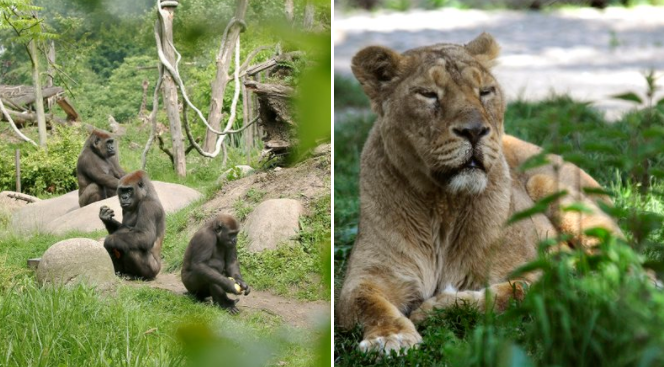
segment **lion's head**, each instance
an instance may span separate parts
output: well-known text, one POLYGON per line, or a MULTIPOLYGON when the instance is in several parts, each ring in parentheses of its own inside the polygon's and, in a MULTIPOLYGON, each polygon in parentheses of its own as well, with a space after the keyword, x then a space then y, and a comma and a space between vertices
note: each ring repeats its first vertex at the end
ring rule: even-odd
POLYGON ((374 46, 363 49, 352 59, 352 70, 371 100, 373 109, 379 116, 377 124, 388 156, 392 161, 412 166, 435 185, 454 193, 479 194, 485 190, 492 170, 504 169, 502 150, 503 118, 505 103, 501 89, 489 70, 499 51, 499 47, 490 34, 484 33, 466 45, 442 44, 410 50, 401 54, 389 48, 374 46))

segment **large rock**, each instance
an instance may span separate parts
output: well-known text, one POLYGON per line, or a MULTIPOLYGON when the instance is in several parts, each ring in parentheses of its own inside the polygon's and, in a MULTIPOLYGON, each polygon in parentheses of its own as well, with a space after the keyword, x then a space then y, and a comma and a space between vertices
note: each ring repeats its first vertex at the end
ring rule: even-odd
POLYGON ((116 280, 113 265, 110 257, 100 242, 91 239, 81 238, 74 238, 61 241, 53 245, 43 254, 37 270, 37 279, 40 284, 65 285, 65 286, 83 283, 105 289, 111 286, 116 280))
POLYGON ((39 232, 45 232, 47 224, 55 219, 57 219, 69 212, 79 208, 78 199, 78 191, 73 191, 55 198, 44 200, 27 205, 13 214, 12 219, 12 228, 20 233, 39 232))
MULTIPOLYGON (((106 229, 98 216, 100 207, 106 205, 115 211, 115 219, 122 222, 122 211, 117 197, 113 197, 79 208, 78 201, 78 191, 73 191, 60 197, 31 204, 14 213, 12 220, 13 229, 20 233, 41 232, 55 234, 63 234, 70 231, 91 232, 106 229)), ((153 181, 155 188, 166 213, 172 213, 188 205, 202 196, 198 191, 182 185, 153 181)))
POLYGON ((0 194, 0 211, 3 211, 7 213, 12 213, 24 207, 30 203, 35 203, 42 200, 38 198, 26 194, 9 191, 2 191, 0 194))
POLYGON ((276 248, 278 244, 288 242, 298 235, 299 227, 299 220, 304 211, 303 207, 298 200, 291 199, 271 199, 263 202, 257 206, 249 216, 244 226, 244 232, 247 234, 249 242, 248 249, 251 252, 260 252, 267 249, 272 249, 276 248))

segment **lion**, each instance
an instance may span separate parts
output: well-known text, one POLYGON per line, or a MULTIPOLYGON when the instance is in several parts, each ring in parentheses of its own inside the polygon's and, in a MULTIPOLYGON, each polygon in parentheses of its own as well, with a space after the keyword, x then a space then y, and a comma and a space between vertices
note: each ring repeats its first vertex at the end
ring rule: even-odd
POLYGON ((377 118, 362 151, 360 170, 360 214, 359 231, 349 261, 336 309, 339 326, 348 329, 359 323, 363 329, 363 339, 358 346, 364 351, 374 350, 389 354, 391 350, 404 351, 423 340, 415 328, 433 309, 444 308, 461 301, 477 305, 481 310, 490 307, 500 311, 506 308, 512 298, 523 299, 525 287, 537 279, 537 274, 527 274, 510 279, 513 270, 536 257, 539 242, 563 233, 570 234, 571 240, 553 247, 559 250, 571 247, 591 249, 597 240, 584 236, 585 229, 603 227, 622 237, 617 223, 599 209, 596 200, 610 201, 606 196, 586 194, 585 188, 601 191, 598 183, 584 171, 554 155, 548 155, 548 164, 524 171, 518 169, 527 159, 541 153, 541 148, 504 133, 503 122, 506 103, 500 86, 490 71, 499 53, 499 47, 491 35, 483 33, 466 45, 440 44, 399 53, 386 47, 372 46, 362 50, 352 58, 352 70, 370 100, 377 118), (543 214, 537 214, 508 226, 506 222, 515 213, 531 208, 535 201, 561 191, 568 192, 543 214), (581 214, 559 209, 574 202, 581 202, 593 212, 581 214), (492 295, 490 304, 485 298, 486 290, 492 295))

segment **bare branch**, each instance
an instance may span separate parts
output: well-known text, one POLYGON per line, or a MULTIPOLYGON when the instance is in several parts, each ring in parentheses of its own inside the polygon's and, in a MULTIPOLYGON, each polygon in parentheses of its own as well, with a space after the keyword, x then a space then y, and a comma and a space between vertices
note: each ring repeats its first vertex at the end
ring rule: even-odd
POLYGON ((2 99, 0 99, 0 109, 7 120, 9 122, 13 129, 20 138, 30 143, 35 146, 39 146, 35 142, 20 132, 18 128, 16 126, 9 113, 5 108, 3 102, 2 104, 2 99))
POLYGON ((167 148, 165 146, 163 139, 160 135, 157 135, 157 139, 159 144, 159 149, 161 150, 168 155, 170 159, 172 164, 175 165, 175 162, 174 157, 171 151, 167 148))
POLYGON ((19 193, 11 193, 7 195, 8 197, 16 200, 20 200, 24 201, 28 203, 33 203, 39 201, 35 199, 35 198, 28 195, 23 194, 19 193))

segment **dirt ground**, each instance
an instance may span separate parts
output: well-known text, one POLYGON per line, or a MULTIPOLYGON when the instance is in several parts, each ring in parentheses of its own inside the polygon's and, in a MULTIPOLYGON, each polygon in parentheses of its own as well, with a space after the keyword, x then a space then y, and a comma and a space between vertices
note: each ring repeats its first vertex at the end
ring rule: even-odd
MULTIPOLYGON (((494 72, 510 100, 518 99, 540 100, 554 93, 568 93, 575 99, 591 102, 611 120, 615 120, 634 105, 609 97, 631 90, 643 95, 645 90, 644 71, 652 69, 664 75, 664 7, 637 7, 633 8, 610 8, 603 10, 585 8, 535 12, 527 11, 494 10, 490 11, 447 9, 431 11, 385 12, 346 14, 336 11, 334 20, 335 74, 350 75, 350 61, 353 55, 363 47, 371 45, 385 45, 400 51, 436 43, 467 43, 483 31, 491 33, 501 45, 502 53, 494 72)), ((664 88, 660 88, 657 97, 664 98, 664 88)), ((664 87, 664 76, 658 81, 659 87, 664 87)))
MULTIPOLYGON (((331 310, 331 303, 324 301, 317 301, 309 302, 294 300, 274 295, 268 292, 262 291, 252 290, 248 296, 236 296, 241 299, 237 305, 241 312, 265 312, 269 314, 278 316, 286 323, 294 327, 303 328, 311 327, 315 321, 316 316, 324 315, 329 318, 331 310)), ((185 295, 187 291, 181 281, 179 273, 161 273, 155 280, 148 282, 124 281, 125 285, 136 286, 147 286, 153 288, 166 290, 178 294, 185 295)))
POLYGON ((278 198, 290 198, 299 200, 305 208, 309 209, 311 203, 324 196, 331 194, 331 160, 330 151, 324 154, 307 160, 291 168, 284 168, 256 174, 228 183, 217 193, 213 199, 203 205, 201 209, 211 216, 218 212, 228 212, 233 213, 234 204, 240 199, 244 198, 250 189, 264 193, 261 201, 278 198))

